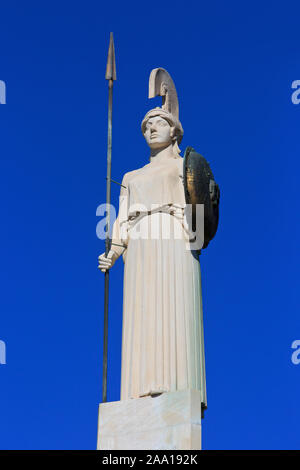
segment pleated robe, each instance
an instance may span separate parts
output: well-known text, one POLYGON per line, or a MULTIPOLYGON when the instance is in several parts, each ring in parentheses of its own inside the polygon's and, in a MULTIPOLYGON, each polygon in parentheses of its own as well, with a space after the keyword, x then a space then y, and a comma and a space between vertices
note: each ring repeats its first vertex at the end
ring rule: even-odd
POLYGON ((153 162, 137 170, 125 174, 122 183, 119 214, 113 229, 113 243, 112 248, 119 256, 122 252, 118 244, 126 246, 123 256, 124 264, 122 351, 121 384, 121 400, 179 390, 196 389, 201 391, 202 403, 206 407, 206 393, 201 278, 198 255, 188 247, 189 236, 184 223, 184 215, 185 200, 183 182, 183 158, 169 158, 163 162, 153 162))

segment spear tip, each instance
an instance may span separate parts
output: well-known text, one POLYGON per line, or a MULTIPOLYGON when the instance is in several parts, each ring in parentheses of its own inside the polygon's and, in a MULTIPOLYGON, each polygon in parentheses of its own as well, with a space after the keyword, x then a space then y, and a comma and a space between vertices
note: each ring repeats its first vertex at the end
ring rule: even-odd
POLYGON ((116 72, 115 53, 114 42, 113 38, 113 34, 111 31, 110 36, 110 40, 108 54, 108 55, 105 78, 107 80, 111 80, 115 81, 116 79, 116 72))

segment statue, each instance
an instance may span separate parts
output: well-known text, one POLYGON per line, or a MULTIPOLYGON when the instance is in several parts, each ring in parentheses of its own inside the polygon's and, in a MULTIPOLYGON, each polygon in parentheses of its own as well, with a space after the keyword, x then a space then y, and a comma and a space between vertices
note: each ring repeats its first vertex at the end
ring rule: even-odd
POLYGON ((150 162, 124 175, 121 187, 119 214, 113 226, 111 247, 107 257, 104 252, 99 258, 99 269, 104 272, 112 267, 121 255, 125 263, 124 274, 121 390, 121 400, 157 395, 169 392, 192 389, 200 390, 202 410, 207 406, 206 391, 202 307, 201 279, 199 257, 199 251, 188 248, 191 237, 190 225, 186 217, 185 209, 187 204, 204 204, 204 242, 202 248, 206 247, 216 232, 218 223, 219 189, 215 182, 208 163, 190 147, 186 150, 184 159, 180 154, 179 146, 183 136, 183 129, 179 119, 178 99, 174 83, 166 70, 158 68, 151 71, 149 82, 149 98, 159 95, 163 98, 162 106, 151 110, 146 114, 141 124, 142 131, 150 150, 150 162))

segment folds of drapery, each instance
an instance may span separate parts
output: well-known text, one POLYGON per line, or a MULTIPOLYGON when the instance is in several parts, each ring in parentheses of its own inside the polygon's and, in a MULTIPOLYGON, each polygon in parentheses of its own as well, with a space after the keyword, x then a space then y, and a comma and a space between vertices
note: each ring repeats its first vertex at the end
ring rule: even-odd
POLYGON ((190 235, 184 215, 184 207, 183 203, 156 204, 150 210, 141 204, 134 204, 130 199, 130 190, 126 174, 122 182, 119 205, 119 213, 113 227, 112 238, 113 243, 112 248, 118 257, 123 254, 124 263, 122 357, 121 386, 121 400, 170 391, 189 389, 197 389, 201 391, 203 406, 206 406, 206 391, 201 280, 200 267, 198 256, 188 246, 190 235))
POLYGON ((121 400, 170 391, 192 389, 201 390, 203 403, 206 403, 205 367, 203 341, 201 279, 199 258, 186 247, 186 236, 183 232, 181 239, 164 239, 163 227, 170 224, 170 219, 175 223, 174 217, 164 212, 157 212, 140 218, 138 224, 147 231, 153 224, 161 229, 158 238, 130 238, 127 248, 124 277, 123 318, 121 400))

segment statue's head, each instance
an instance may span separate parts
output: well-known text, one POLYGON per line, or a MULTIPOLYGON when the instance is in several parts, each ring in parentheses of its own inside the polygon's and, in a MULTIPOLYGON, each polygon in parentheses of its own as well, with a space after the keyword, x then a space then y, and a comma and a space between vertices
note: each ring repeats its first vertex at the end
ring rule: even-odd
POLYGON ((149 111, 144 118, 141 125, 142 131, 143 134, 147 143, 151 149, 162 149, 172 144, 173 145, 174 157, 179 156, 180 150, 178 146, 182 139, 183 131, 181 124, 174 116, 167 111, 161 108, 156 108, 149 111))
POLYGON ((145 116, 142 122, 141 126, 143 134, 147 142, 151 149, 162 149, 172 144, 173 148, 174 158, 179 157, 180 150, 178 146, 182 139, 183 133, 183 129, 179 119, 179 112, 178 99, 176 89, 172 79, 166 70, 162 68, 157 68, 152 70, 149 79, 149 99, 158 96, 162 96, 162 108, 158 107, 149 111, 145 116))

